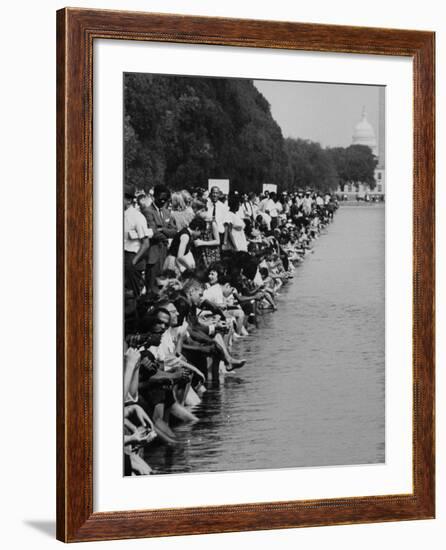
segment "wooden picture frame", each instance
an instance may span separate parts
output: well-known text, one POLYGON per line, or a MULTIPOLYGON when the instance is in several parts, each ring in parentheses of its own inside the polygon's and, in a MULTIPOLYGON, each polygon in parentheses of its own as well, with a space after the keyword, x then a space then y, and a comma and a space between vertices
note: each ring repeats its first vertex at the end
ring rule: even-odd
POLYGON ((434 33, 416 31, 184 16, 66 8, 57 12, 57 539, 68 542, 223 532, 433 518, 435 505, 434 440, 434 33), (93 109, 93 41, 98 39, 170 42, 180 43, 399 56, 407 56, 413 60, 414 125, 413 238, 413 493, 407 494, 217 506, 194 508, 109 512, 93 512, 93 150, 92 131, 93 109))

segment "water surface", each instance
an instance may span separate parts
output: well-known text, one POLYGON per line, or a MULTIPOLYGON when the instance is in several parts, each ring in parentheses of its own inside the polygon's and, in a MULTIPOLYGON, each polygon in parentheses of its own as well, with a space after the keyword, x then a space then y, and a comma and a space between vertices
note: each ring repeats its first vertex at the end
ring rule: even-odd
POLYGON ((211 385, 195 412, 201 420, 196 424, 174 428, 183 445, 173 448, 155 444, 146 450, 147 461, 158 473, 204 472, 230 470, 380 463, 385 461, 384 390, 384 205, 366 206, 344 206, 339 209, 333 222, 314 244, 314 252, 296 270, 294 279, 280 292, 278 312, 263 315, 258 328, 246 339, 236 343, 234 353, 247 359, 247 365, 235 374, 228 375, 219 385, 211 385))

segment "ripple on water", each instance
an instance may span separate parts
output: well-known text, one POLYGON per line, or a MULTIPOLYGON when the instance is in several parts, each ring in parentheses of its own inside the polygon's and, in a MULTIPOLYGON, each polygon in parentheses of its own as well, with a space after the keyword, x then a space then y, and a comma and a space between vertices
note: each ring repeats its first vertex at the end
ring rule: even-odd
POLYGON ((247 359, 247 365, 235 374, 228 375, 219 387, 210 388, 195 411, 200 420, 197 424, 174 427, 182 444, 172 449, 155 442, 146 452, 147 461, 160 473, 178 473, 289 467, 379 463, 385 460, 384 419, 385 376, 384 359, 384 207, 371 207, 341 209, 326 234, 315 242, 315 253, 297 268, 294 279, 281 292, 278 311, 274 314, 265 314, 251 336, 234 343, 234 353, 247 359))

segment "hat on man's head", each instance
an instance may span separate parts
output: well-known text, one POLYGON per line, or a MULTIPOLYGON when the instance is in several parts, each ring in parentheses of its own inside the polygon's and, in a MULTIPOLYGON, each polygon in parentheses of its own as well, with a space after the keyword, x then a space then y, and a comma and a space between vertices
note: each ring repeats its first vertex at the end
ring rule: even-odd
POLYGON ((128 184, 124 184, 124 195, 126 198, 133 199, 135 196, 135 187, 132 185, 128 184))

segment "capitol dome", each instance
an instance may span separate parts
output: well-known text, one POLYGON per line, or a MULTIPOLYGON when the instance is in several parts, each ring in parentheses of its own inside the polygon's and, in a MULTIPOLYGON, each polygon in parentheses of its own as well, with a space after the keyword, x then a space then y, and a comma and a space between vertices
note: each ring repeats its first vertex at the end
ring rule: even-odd
POLYGON ((372 126, 367 119, 366 110, 364 106, 361 121, 355 125, 352 140, 352 145, 365 145, 370 147, 374 155, 377 155, 377 144, 374 130, 372 126))

